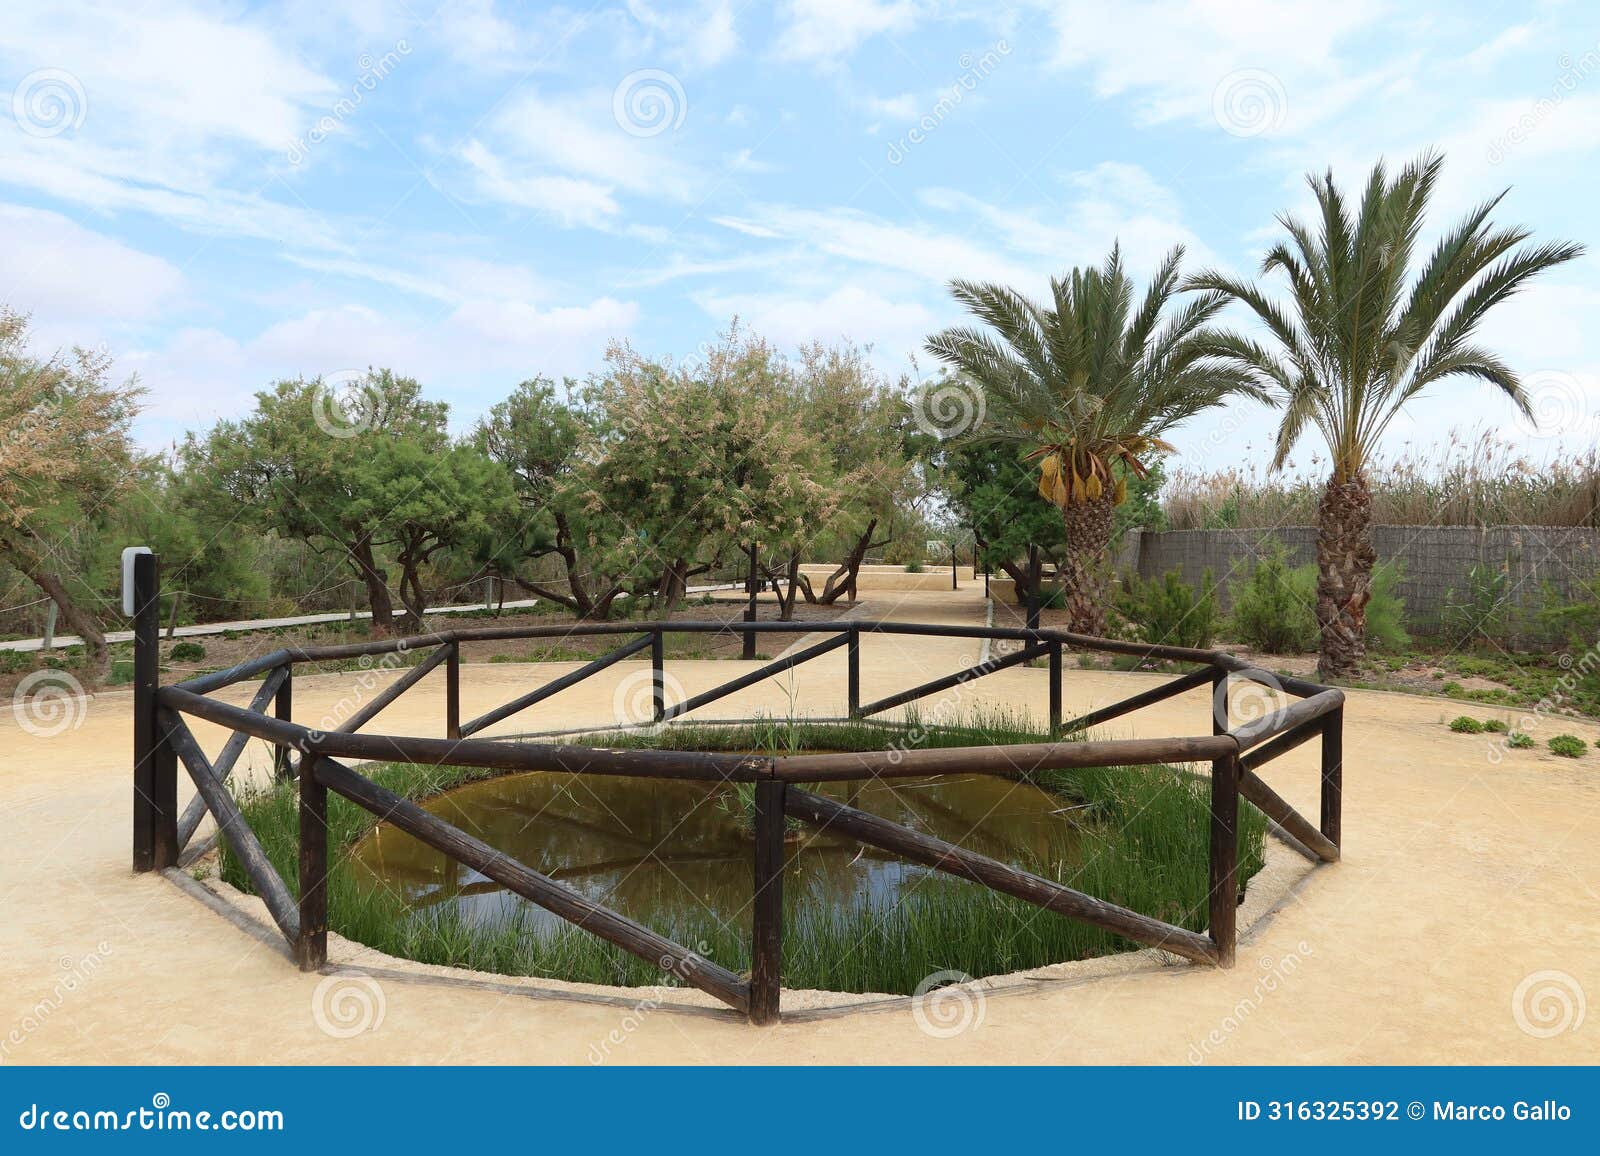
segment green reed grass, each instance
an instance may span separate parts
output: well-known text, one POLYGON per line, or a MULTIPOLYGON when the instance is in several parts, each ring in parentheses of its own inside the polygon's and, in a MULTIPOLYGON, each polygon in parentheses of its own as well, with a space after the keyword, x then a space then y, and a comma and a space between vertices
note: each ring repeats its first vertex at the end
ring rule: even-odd
MULTIPOLYGON (((787 987, 905 994, 934 972, 952 970, 980 977, 1117 952, 1138 946, 1120 937, 960 880, 930 875, 891 905, 846 912, 819 903, 795 885, 785 888, 784 983, 787 987)), ((1082 822, 1082 852, 1073 863, 1020 864, 1093 895, 1199 932, 1207 926, 1209 783, 1188 768, 1154 766, 1038 772, 1033 781, 1060 796, 1082 822)), ((671 983, 653 966, 573 926, 535 932, 525 909, 489 922, 465 916, 452 904, 418 911, 350 866, 347 853, 374 826, 373 816, 338 796, 329 796, 330 926, 344 936, 401 958, 491 972, 633 986, 671 983)), ((1046 740, 1025 718, 993 711, 967 717, 962 724, 937 726, 913 717, 900 724, 762 719, 731 726, 682 725, 651 733, 598 734, 584 741, 595 746, 764 753, 828 750, 915 749, 1046 740)), ((298 839, 297 801, 292 783, 241 799, 243 812, 281 875, 294 887, 298 839)), ((748 932, 700 912, 649 920, 652 929, 737 972, 749 971, 748 932)), ((501 772, 467 768, 385 764, 363 767, 363 773, 398 794, 418 800, 501 772)), ((1266 820, 1246 804, 1240 819, 1240 879, 1249 880, 1262 866, 1266 820)), ((248 890, 248 881, 224 840, 221 874, 231 884, 248 890)))

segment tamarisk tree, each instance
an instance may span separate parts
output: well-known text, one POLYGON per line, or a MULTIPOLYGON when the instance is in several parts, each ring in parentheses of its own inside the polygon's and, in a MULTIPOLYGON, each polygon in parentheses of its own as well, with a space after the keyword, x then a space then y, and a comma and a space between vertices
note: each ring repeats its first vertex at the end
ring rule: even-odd
POLYGON ((42 360, 29 352, 27 316, 0 307, 0 560, 14 567, 56 604, 65 623, 84 640, 89 675, 103 678, 110 662, 100 618, 80 600, 94 597, 93 587, 75 586, 59 564, 66 543, 78 532, 99 526, 114 501, 132 485, 137 458, 128 433, 142 392, 133 378, 120 386, 109 381, 110 361, 106 355, 80 348, 42 360))

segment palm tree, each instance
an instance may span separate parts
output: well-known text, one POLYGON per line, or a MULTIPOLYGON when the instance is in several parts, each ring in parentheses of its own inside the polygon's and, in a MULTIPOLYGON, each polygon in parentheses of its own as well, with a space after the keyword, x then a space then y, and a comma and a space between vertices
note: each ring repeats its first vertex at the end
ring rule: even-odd
POLYGON ((1505 192, 1481 204, 1442 236, 1425 263, 1413 275, 1410 265, 1443 158, 1427 153, 1390 179, 1381 160, 1372 170, 1353 221, 1332 173, 1307 175, 1321 215, 1316 228, 1284 214, 1277 219, 1290 236, 1268 250, 1260 273, 1283 272, 1291 298, 1282 303, 1251 284, 1209 270, 1187 280, 1185 288, 1227 295, 1246 304, 1270 332, 1272 349, 1239 335, 1223 334, 1220 347, 1232 362, 1277 396, 1284 406, 1272 467, 1281 468, 1308 423, 1320 430, 1331 452, 1331 474, 1319 503, 1317 614, 1322 636, 1318 671, 1325 679, 1356 674, 1365 652, 1365 612, 1375 558, 1371 540, 1371 492, 1365 468, 1381 438, 1407 402, 1444 378, 1463 376, 1491 383, 1527 414, 1530 405, 1517 374, 1494 352, 1474 342, 1474 333, 1486 314, 1538 274, 1581 255, 1583 247, 1569 242, 1522 246, 1531 233, 1520 227, 1497 228, 1489 219, 1505 192))
POLYGON ((1209 321, 1229 300, 1221 291, 1198 294, 1169 314, 1168 307, 1179 291, 1181 246, 1168 254, 1134 310, 1135 289, 1115 246, 1101 269, 1079 268, 1051 283, 1051 301, 1042 305, 1003 285, 956 280, 950 286, 953 296, 990 329, 953 327, 928 338, 927 349, 983 394, 987 416, 970 440, 1010 442, 1024 447, 1026 460, 1038 462, 1040 494, 1061 508, 1065 531, 1062 576, 1071 629, 1091 634, 1104 631, 1106 565, 1116 505, 1125 499, 1127 474, 1145 477, 1149 456, 1172 451, 1161 435, 1192 416, 1239 394, 1267 399, 1254 373, 1213 355, 1209 321))

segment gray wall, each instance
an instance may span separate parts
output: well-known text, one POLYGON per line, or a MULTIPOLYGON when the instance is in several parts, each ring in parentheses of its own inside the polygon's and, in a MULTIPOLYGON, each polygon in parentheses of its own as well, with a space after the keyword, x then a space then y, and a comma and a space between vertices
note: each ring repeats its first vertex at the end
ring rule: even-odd
MULTIPOLYGON (((1468 569, 1478 563, 1509 568, 1511 600, 1522 609, 1533 610, 1540 606, 1546 583, 1574 598, 1580 582, 1600 576, 1600 529, 1550 527, 1376 526, 1373 541, 1380 562, 1400 562, 1404 573, 1396 593, 1405 601, 1407 624, 1424 630, 1437 624, 1449 589, 1465 592, 1468 569)), ((1315 527, 1286 527, 1275 530, 1202 530, 1128 533, 1120 544, 1116 559, 1119 571, 1134 570, 1143 578, 1158 577, 1177 567, 1187 582, 1197 583, 1208 567, 1220 586, 1223 605, 1228 605, 1231 584, 1247 577, 1259 557, 1280 541, 1294 566, 1315 561, 1315 527)))

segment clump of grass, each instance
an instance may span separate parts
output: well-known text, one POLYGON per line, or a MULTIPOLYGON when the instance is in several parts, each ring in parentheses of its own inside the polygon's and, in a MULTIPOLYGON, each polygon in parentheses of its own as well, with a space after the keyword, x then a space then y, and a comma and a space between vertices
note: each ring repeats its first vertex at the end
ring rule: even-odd
MULTIPOLYGON (((1121 951, 1136 946, 1111 933, 1055 915, 973 884, 930 873, 891 904, 841 910, 819 902, 802 887, 786 886, 784 984, 794 988, 909 993, 929 974, 942 970, 994 974, 1121 951)), ((1204 931, 1208 916, 1209 785, 1188 767, 1151 766, 1033 772, 1023 778, 1063 798, 1081 825, 1081 852, 1068 862, 1018 864, 1085 892, 1196 931, 1204 931)), ((330 796, 328 814, 332 869, 328 887, 330 925, 336 932, 390 954, 429 963, 503 973, 628 986, 669 983, 654 966, 571 926, 532 925, 537 915, 521 906, 489 922, 448 903, 418 911, 386 887, 376 887, 347 853, 375 824, 373 816, 338 796, 330 796)), ((832 750, 914 749, 1046 741, 1029 719, 1000 709, 967 716, 960 725, 941 725, 913 715, 895 725, 864 720, 836 724, 762 718, 734 726, 676 725, 654 734, 608 733, 583 740, 592 746, 762 753, 832 750)), ((707 910, 675 912, 645 921, 655 930, 736 972, 749 970, 747 927, 724 923, 707 910)), ((283 877, 294 887, 298 841, 296 788, 290 782, 240 800, 246 818, 283 877)), ((501 772, 468 768, 383 764, 363 768, 364 775, 416 801, 501 772)), ((1239 817, 1240 886, 1263 866, 1265 818, 1247 805, 1239 817)), ((237 887, 249 884, 225 841, 221 876, 237 887)), ((737 815, 749 802, 731 790, 724 804, 737 815)))
POLYGON ((1448 725, 1450 730, 1456 733, 1471 734, 1478 734, 1483 732, 1485 728, 1481 722, 1471 716, 1461 715, 1451 720, 1448 725))
POLYGON ((1528 749, 1535 746, 1535 742, 1532 736, 1524 732, 1516 731, 1511 731, 1507 733, 1505 742, 1507 747, 1513 749, 1528 749))
POLYGON ((169 653, 169 658, 174 661, 182 662, 189 661, 202 661, 206 656, 206 648, 200 643, 186 640, 178 642, 173 645, 169 653))
POLYGON ((1585 741, 1578 737, 1570 734, 1560 734, 1548 739, 1548 746, 1551 752, 1557 756, 1569 758, 1577 758, 1582 756, 1588 747, 1585 741))
POLYGON ((1508 723, 1504 720, 1495 718, 1490 718, 1482 722, 1482 730, 1487 733, 1494 733, 1501 734, 1508 733, 1510 728, 1508 723))

